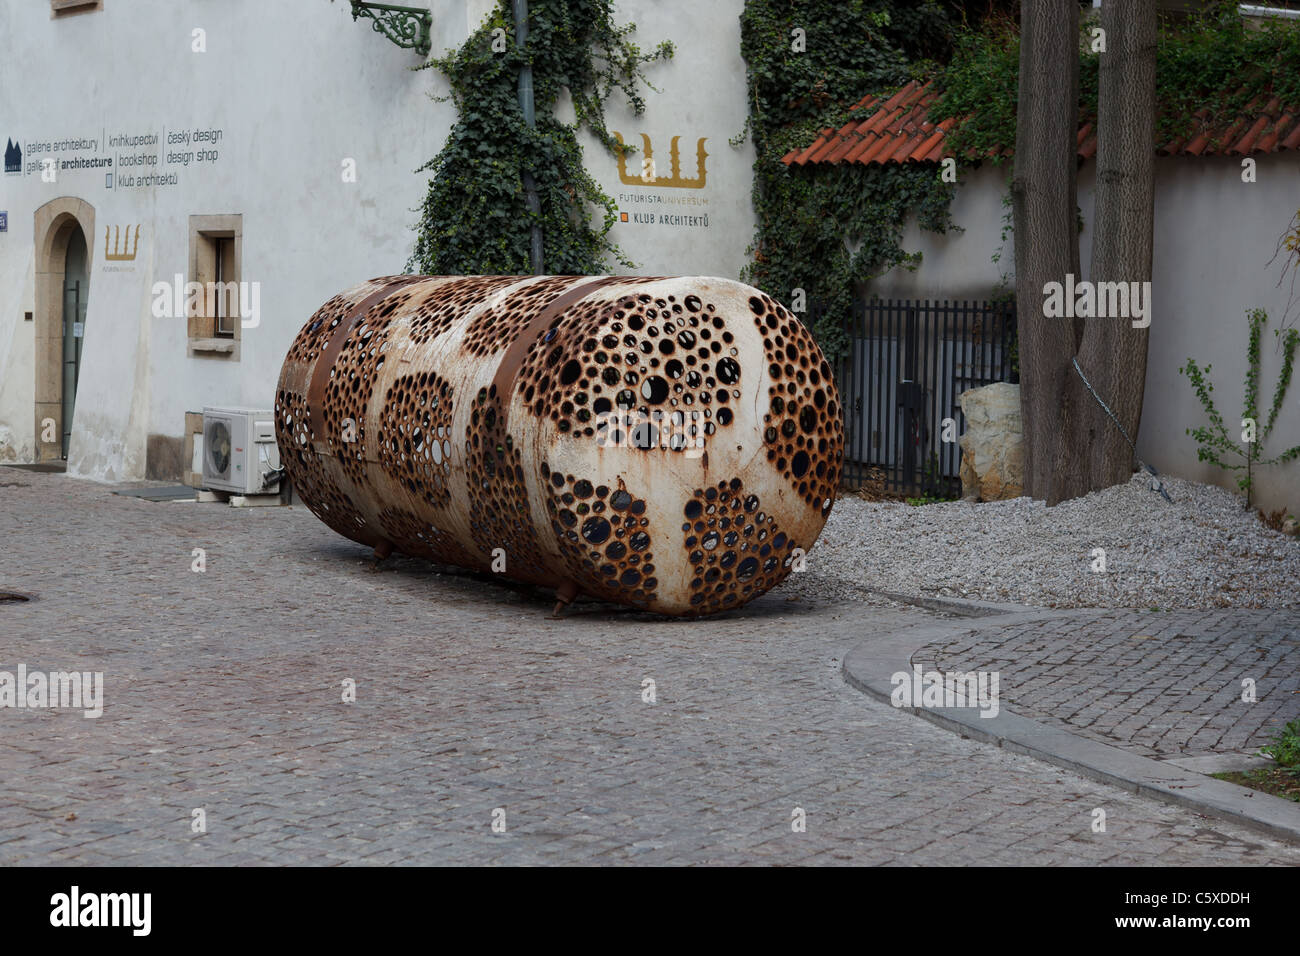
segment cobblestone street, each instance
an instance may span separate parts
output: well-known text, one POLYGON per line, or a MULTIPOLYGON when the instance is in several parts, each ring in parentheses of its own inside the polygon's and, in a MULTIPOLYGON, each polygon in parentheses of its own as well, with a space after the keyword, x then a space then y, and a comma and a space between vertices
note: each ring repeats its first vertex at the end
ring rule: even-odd
POLYGON ((0 468, 0 588, 35 595, 31 602, 0 602, 0 670, 104 672, 104 711, 96 720, 70 710, 0 709, 0 769, 7 793, 0 803, 0 864, 388 864, 648 863, 653 864, 1300 864, 1299 848, 961 737, 867 697, 845 684, 839 662, 866 634, 930 620, 930 613, 874 600, 823 601, 813 550, 808 572, 740 611, 695 623, 667 621, 599 605, 578 604, 556 622, 547 596, 398 559, 373 572, 368 551, 333 534, 302 507, 253 509, 119 497, 100 484, 0 468), (1106 809, 1106 832, 1092 832, 1093 809, 1106 809), (195 809, 206 812, 206 833, 191 832, 195 809), (206 571, 192 571, 196 547, 205 551, 206 571), (642 701, 644 680, 654 680, 655 703, 642 701), (355 681, 355 703, 341 700, 347 679, 355 681), (791 829, 801 809, 807 831, 791 829))
POLYGON ((1252 753, 1269 742, 1285 723, 1300 716, 1300 612, 1293 610, 1256 611, 1224 610, 1173 611, 1129 610, 1075 614, 1022 624, 983 629, 956 639, 927 645, 913 654, 912 663, 942 671, 992 670, 1001 673, 1001 702, 1020 714, 1153 758, 1201 756, 1222 753, 1252 753), (1248 679, 1255 701, 1242 700, 1248 679))

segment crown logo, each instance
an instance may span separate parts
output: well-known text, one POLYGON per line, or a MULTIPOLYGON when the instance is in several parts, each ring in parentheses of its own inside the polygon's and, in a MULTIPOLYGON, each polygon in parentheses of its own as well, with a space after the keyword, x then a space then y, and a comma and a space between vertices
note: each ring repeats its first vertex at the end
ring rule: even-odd
POLYGON ((126 232, 126 242, 122 244, 123 248, 119 251, 119 243, 118 226, 111 227, 114 235, 113 250, 110 254, 108 244, 110 227, 105 225, 105 246, 104 259, 111 261, 133 261, 136 257, 139 243, 140 225, 136 225, 134 246, 131 248, 130 226, 128 225, 126 232))
MULTIPOLYGON (((666 188, 687 188, 696 189, 704 187, 707 175, 706 162, 705 138, 699 138, 697 145, 697 157, 698 179, 685 179, 680 174, 679 136, 673 136, 670 145, 670 174, 665 177, 656 175, 651 141, 647 134, 642 133, 643 155, 641 175, 629 175, 626 166, 626 159, 621 150, 618 159, 618 169, 620 181, 627 185, 651 186, 666 188)), ((613 132, 620 145, 625 145, 621 133, 613 132)))

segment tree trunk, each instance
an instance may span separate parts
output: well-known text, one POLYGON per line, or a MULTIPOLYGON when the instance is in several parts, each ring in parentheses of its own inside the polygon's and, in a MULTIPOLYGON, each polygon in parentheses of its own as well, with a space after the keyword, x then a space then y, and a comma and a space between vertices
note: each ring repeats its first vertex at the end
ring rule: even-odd
POLYGON ((1023 432, 1025 493, 1055 503, 1062 478, 1079 469, 1068 427, 1078 414, 1070 397, 1067 373, 1078 343, 1078 322, 1043 316, 1044 284, 1063 281, 1066 273, 1078 274, 1076 167, 1078 111, 1078 4, 1070 0, 1022 0, 1016 147, 1012 191, 1023 432))
MULTIPOLYGON (((1152 279, 1156 22, 1154 3, 1108 0, 1102 6, 1101 25, 1106 37, 1106 51, 1100 55, 1098 144, 1091 273, 1092 282, 1147 283, 1152 279)), ((1079 356, 1080 368, 1135 442, 1143 403, 1148 347, 1148 328, 1134 328, 1130 317, 1101 317, 1088 320, 1079 356)), ((1101 488, 1130 480, 1134 456, 1127 441, 1091 395, 1092 414, 1089 489, 1101 488)))
MULTIPOLYGON (((1073 1, 1022 0, 1019 107, 1013 192, 1026 493, 1051 505, 1130 479, 1134 452, 1074 369, 1075 356, 1088 381, 1135 441, 1140 420, 1147 360, 1147 329, 1133 327, 1130 315, 1080 318, 1049 317, 1044 314, 1046 282, 1067 284, 1066 273, 1081 282, 1076 222, 1078 9, 1073 1)), ((1136 282, 1149 316, 1150 304, 1146 291, 1152 268, 1156 10, 1149 0, 1104 0, 1100 21, 1107 44, 1100 57, 1097 180, 1090 282, 1136 282)))

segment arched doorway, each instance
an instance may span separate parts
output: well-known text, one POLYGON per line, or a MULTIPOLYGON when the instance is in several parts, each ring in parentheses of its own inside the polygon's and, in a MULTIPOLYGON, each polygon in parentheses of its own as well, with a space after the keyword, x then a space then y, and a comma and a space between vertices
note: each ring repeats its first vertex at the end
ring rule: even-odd
POLYGON ((75 394, 82 356, 81 349, 85 326, 85 310, 89 295, 89 278, 94 257, 94 208, 80 199, 65 197, 44 204, 35 212, 36 275, 35 292, 35 433, 38 462, 57 461, 67 456, 75 403, 75 394))

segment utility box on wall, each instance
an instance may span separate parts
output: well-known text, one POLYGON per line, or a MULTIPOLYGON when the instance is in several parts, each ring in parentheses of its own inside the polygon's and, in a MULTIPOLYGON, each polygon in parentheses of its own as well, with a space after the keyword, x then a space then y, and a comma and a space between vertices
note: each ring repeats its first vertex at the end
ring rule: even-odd
POLYGON ((205 407, 203 413, 202 454, 203 488, 243 495, 272 494, 279 492, 280 474, 279 450, 276 443, 273 412, 269 410, 225 407, 205 407))

